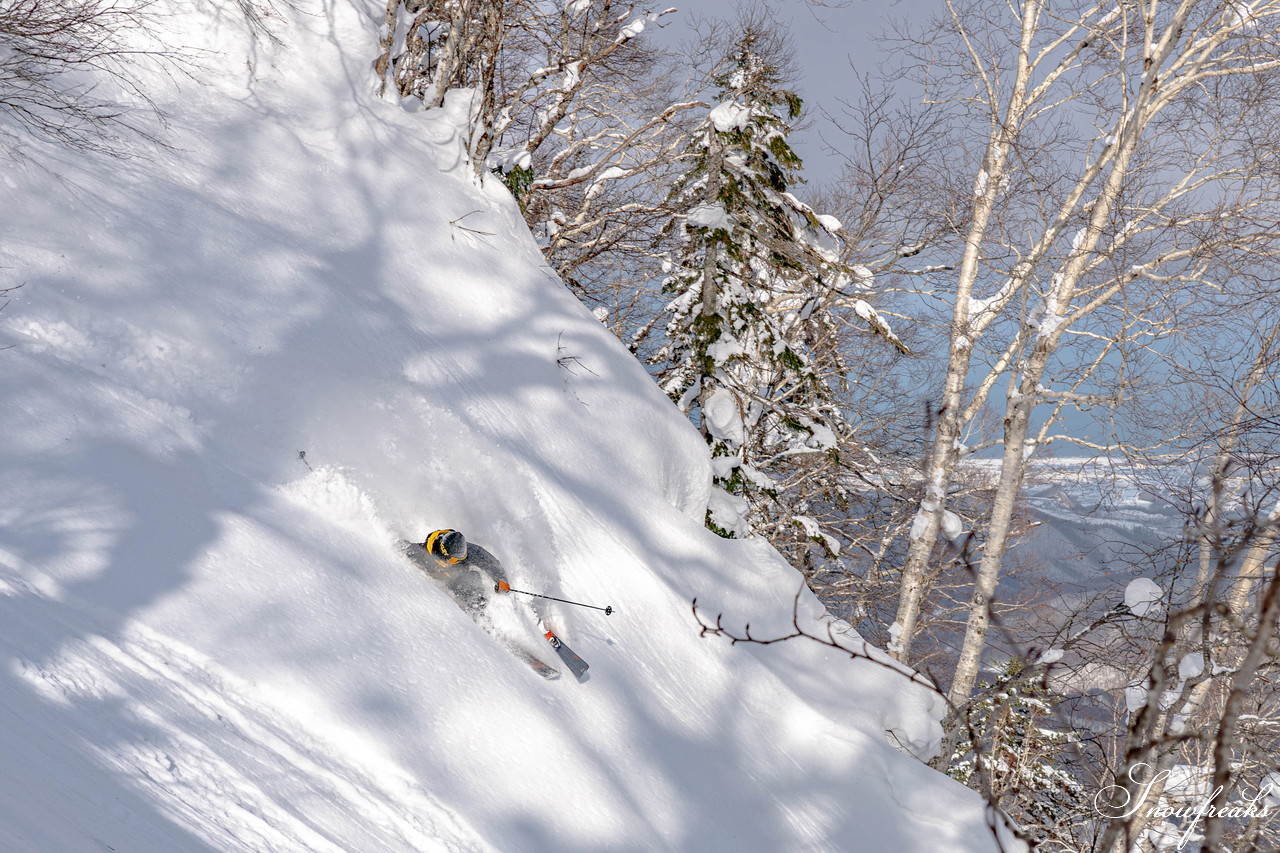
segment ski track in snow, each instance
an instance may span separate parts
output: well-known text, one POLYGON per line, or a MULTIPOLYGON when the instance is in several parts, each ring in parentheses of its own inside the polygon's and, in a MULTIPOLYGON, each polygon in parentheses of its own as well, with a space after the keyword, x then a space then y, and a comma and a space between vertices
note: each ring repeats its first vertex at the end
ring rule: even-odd
MULTIPOLYGON (((12 678, 54 709, 65 726, 47 734, 66 742, 68 728, 81 751, 141 794, 163 804, 173 817, 217 851, 443 851, 467 851, 492 849, 410 779, 398 773, 379 780, 342 755, 342 750, 288 717, 245 684, 176 641, 134 623, 117 639, 82 630, 95 619, 83 609, 50 599, 7 570, 0 575, 0 605, 8 630, 0 638, 0 648, 12 678), (50 660, 36 660, 21 640, 51 635, 81 634, 61 644, 50 660)), ((123 849, 98 841, 106 849, 123 849)))

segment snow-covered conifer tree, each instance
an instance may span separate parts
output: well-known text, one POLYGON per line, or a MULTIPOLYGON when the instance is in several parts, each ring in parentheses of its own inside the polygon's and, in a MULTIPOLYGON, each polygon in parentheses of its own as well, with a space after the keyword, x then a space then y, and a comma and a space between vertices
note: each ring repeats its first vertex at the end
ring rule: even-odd
MULTIPOLYGON (((787 140, 802 107, 798 94, 786 88, 778 42, 768 28, 749 22, 732 44, 714 79, 718 97, 692 139, 688 168, 670 194, 676 245, 663 289, 672 297, 667 309, 666 344, 658 354, 662 387, 697 422, 712 449, 715 488, 707 525, 726 537, 762 533, 777 541, 798 533, 801 542, 815 540, 835 552, 839 544, 805 513, 808 500, 838 500, 838 442, 845 428, 835 396, 845 377, 833 308, 854 277, 837 261, 839 223, 816 214, 787 190, 797 181, 801 162, 787 140)), ((884 335, 893 335, 871 307, 859 299, 854 311, 884 335)))
POLYGON ((983 792, 1012 816, 1029 836, 1050 846, 1074 843, 1072 826, 1088 814, 1089 793, 1063 765, 1062 758, 1077 736, 1054 725, 1056 699, 1021 658, 1012 658, 998 665, 993 679, 982 684, 969 709, 969 732, 986 745, 980 757, 966 736, 956 748, 947 774, 983 792))

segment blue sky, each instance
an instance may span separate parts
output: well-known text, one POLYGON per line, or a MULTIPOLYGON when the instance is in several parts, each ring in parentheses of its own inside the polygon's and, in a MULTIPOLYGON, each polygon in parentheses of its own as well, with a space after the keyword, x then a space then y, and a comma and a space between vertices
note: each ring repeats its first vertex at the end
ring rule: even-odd
MULTIPOLYGON (((892 61, 892 55, 876 45, 876 36, 886 29, 889 17, 902 18, 934 6, 914 0, 845 0, 841 6, 819 7, 795 0, 775 4, 774 11, 791 32, 802 74, 798 88, 806 104, 805 114, 811 125, 791 137, 793 146, 803 159, 807 178, 814 182, 836 177, 839 171, 839 159, 824 149, 823 136, 835 142, 838 134, 833 124, 822 116, 823 109, 838 114, 841 98, 848 99, 856 93, 851 87, 854 67, 860 72, 874 71, 883 63, 892 61)), ((688 35, 691 20, 697 15, 732 15, 741 4, 727 0, 709 0, 680 6, 676 13, 665 18, 660 40, 673 44, 688 35)))

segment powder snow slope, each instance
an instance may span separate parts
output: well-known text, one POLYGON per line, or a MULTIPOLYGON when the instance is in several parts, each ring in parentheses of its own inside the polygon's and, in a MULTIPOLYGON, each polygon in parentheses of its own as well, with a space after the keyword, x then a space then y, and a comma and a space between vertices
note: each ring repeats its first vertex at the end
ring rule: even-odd
MULTIPOLYGON (((924 750, 936 739, 938 707, 887 669, 797 642, 762 649, 700 638, 691 599, 762 636, 787 630, 800 578, 762 543, 721 541, 701 528, 709 481, 706 448, 638 366, 547 270, 502 187, 475 183, 461 157, 456 104, 435 115, 413 115, 371 94, 379 4, 306 5, 277 26, 284 46, 249 39, 232 3, 218 1, 170 17, 171 41, 207 49, 199 79, 155 77, 153 94, 170 116, 169 150, 118 161, 48 150, 24 164, 6 164, 0 255, 6 283, 21 282, 0 322, 0 554, 0 851, 562 851, 745 850, 972 851, 995 849, 977 798, 894 748, 924 750), (615 616, 564 607, 551 615, 568 642, 593 664, 589 683, 544 682, 491 639, 390 547, 438 526, 456 526, 501 556, 517 586, 618 608, 615 616)), ((816 625, 822 610, 807 592, 799 600, 800 619, 816 625)))

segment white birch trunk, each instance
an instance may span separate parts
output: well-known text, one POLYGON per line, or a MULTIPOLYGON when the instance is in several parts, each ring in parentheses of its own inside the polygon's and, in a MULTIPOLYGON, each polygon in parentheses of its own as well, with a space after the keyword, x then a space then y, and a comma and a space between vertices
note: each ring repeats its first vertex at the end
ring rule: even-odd
POLYGON ((947 492, 955 477, 962 437, 968 424, 964 392, 971 364, 973 341, 994 317, 977 318, 978 329, 970 315, 970 299, 981 269, 982 253, 1002 184, 1006 177, 1009 156, 1025 113, 1030 71, 1031 45, 1041 2, 1029 0, 1023 4, 1023 19, 1017 71, 1008 105, 1002 110, 997 90, 989 86, 986 94, 991 111, 988 143, 980 172, 974 183, 974 208, 957 274, 948 361, 942 394, 938 404, 932 448, 924 470, 924 496, 917 513, 901 574, 899 601, 889 652, 903 662, 909 661, 911 645, 917 631, 921 607, 930 577, 930 560, 946 501, 947 492))

